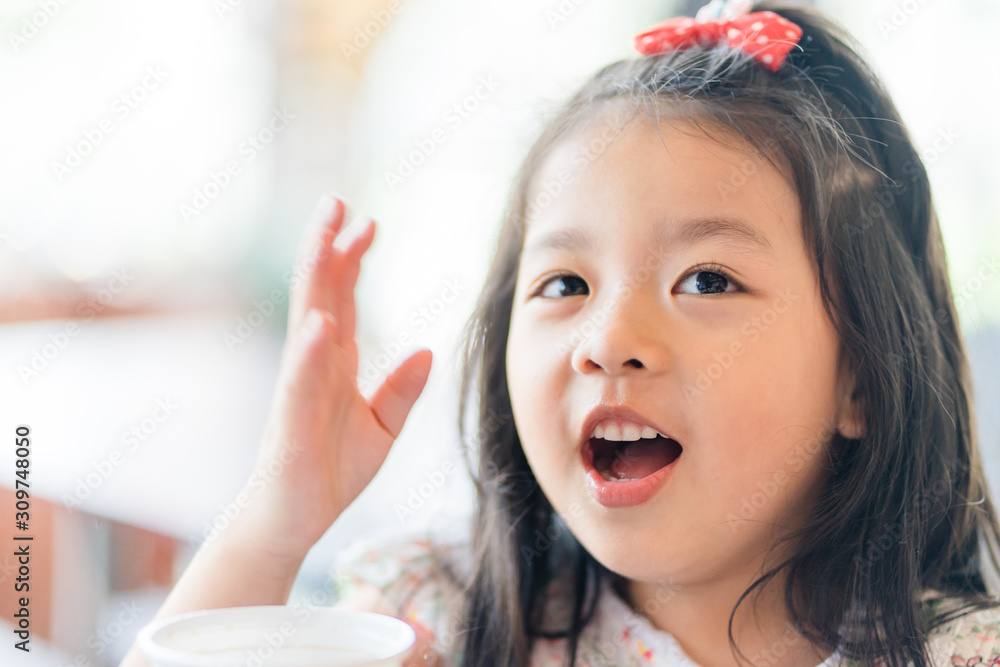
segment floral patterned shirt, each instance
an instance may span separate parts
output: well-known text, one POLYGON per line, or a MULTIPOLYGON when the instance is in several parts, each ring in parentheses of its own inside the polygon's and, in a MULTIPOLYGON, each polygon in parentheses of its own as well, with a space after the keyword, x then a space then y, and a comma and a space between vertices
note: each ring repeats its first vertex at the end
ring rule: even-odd
MULTIPOLYGON (((338 606, 378 611, 417 622, 433 632, 435 647, 445 667, 458 667, 461 663, 459 638, 462 626, 461 590, 441 563, 457 564, 459 577, 467 573, 470 560, 468 545, 460 540, 442 540, 425 533, 418 535, 370 536, 357 540, 339 553, 335 565, 338 606)), ((582 633, 578 646, 577 664, 586 667, 668 665, 672 667, 698 667, 670 634, 658 629, 645 617, 637 613, 605 581, 594 617, 582 633)), ((928 641, 933 667, 1000 667, 1000 610, 992 609, 968 614, 935 629, 928 641)), ((563 667, 567 646, 565 640, 536 639, 531 658, 531 667, 563 667)), ((859 663, 842 656, 838 650, 816 667, 851 667, 859 663)), ((565 613, 567 606, 560 606, 558 587, 554 587, 552 598, 546 602, 546 613, 565 613)))

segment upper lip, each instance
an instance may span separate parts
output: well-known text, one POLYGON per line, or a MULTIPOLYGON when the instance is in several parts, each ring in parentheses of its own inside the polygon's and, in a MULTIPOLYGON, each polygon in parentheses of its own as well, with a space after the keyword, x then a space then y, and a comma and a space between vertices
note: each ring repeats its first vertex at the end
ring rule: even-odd
POLYGON ((670 439, 676 440, 673 435, 660 424, 639 412, 625 405, 599 405, 588 413, 583 422, 579 442, 582 447, 590 438, 597 424, 608 418, 615 418, 632 421, 649 426, 661 434, 670 439))

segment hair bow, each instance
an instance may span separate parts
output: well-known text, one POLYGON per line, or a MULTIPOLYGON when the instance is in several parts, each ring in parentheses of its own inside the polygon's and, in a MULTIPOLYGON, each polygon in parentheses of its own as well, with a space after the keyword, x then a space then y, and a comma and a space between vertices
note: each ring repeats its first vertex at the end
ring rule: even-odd
POLYGON ((682 49, 697 45, 709 47, 724 41, 731 47, 739 48, 753 57, 772 71, 777 71, 790 51, 798 42, 802 34, 800 27, 770 10, 743 14, 727 20, 711 19, 706 20, 687 17, 675 17, 657 24, 635 37, 634 46, 639 53, 645 55, 655 55, 676 49, 682 49))

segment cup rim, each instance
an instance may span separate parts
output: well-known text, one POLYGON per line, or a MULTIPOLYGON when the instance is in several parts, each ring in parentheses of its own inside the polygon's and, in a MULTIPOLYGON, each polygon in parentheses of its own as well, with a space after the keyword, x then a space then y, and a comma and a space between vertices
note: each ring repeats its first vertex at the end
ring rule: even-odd
MULTIPOLYGON (((295 609, 297 605, 249 605, 199 610, 169 616, 149 623, 138 632, 137 646, 146 659, 154 663, 158 661, 167 665, 182 664, 192 667, 231 667, 233 660, 221 655, 196 654, 158 643, 153 639, 157 633, 173 625, 197 618, 206 617, 217 622, 238 621, 247 616, 259 616, 263 611, 265 616, 254 620, 281 622, 291 620, 288 610, 295 609)), ((416 632, 409 623, 396 617, 376 612, 332 607, 312 609, 311 615, 318 615, 319 620, 329 620, 348 618, 374 620, 379 623, 398 626, 401 630, 405 628, 406 640, 400 639, 400 648, 390 655, 381 655, 372 659, 366 658, 344 662, 342 667, 349 667, 405 657, 412 649, 417 639, 416 632)))

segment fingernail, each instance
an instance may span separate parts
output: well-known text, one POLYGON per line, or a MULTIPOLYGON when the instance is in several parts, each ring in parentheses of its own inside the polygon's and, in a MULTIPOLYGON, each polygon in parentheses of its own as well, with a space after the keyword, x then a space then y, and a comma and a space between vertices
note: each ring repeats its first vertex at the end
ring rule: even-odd
POLYGON ((325 224, 333 213, 335 205, 335 200, 325 194, 320 197, 306 223, 306 229, 314 229, 325 224))
POLYGON ((343 203, 345 210, 345 218, 350 219, 347 213, 353 208, 351 204, 343 194, 328 190, 324 192, 324 197, 328 198, 330 203, 330 210, 333 210, 334 200, 339 200, 343 203))
POLYGON ((343 202, 347 205, 348 203, 347 198, 342 194, 338 192, 332 190, 328 190, 324 192, 324 196, 328 197, 332 199, 338 199, 343 202))
POLYGON ((347 213, 347 203, 340 195, 330 192, 324 192, 319 198, 307 222, 307 228, 314 228, 325 225, 329 222, 336 208, 336 202, 339 198, 345 205, 345 217, 347 213))
POLYGON ((340 235, 334 241, 334 247, 347 248, 359 237, 367 232, 369 227, 375 222, 370 216, 362 215, 350 221, 340 235))

